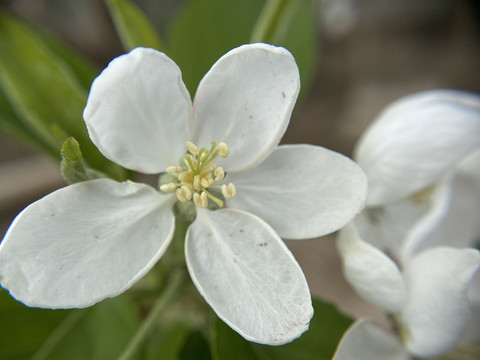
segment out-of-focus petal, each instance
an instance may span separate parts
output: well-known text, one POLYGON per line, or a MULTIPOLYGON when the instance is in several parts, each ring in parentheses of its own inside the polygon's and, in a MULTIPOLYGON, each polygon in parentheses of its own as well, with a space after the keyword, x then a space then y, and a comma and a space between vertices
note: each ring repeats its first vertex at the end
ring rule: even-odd
POLYGON ((226 202, 228 207, 242 209, 255 214, 270 224, 281 237, 293 239, 311 238, 326 235, 341 228, 363 209, 367 192, 365 175, 361 169, 350 159, 333 151, 318 146, 306 145, 284 145, 277 148, 266 160, 256 167, 242 172, 228 174, 226 180, 235 184, 237 191, 236 197, 226 202))
POLYGON ((405 285, 402 274, 396 264, 385 254, 381 251, 360 238, 354 224, 349 224, 341 230, 337 242, 338 249, 343 261, 343 266, 345 277, 358 293, 369 302, 389 312, 396 313, 400 311, 404 305, 407 297, 405 285))
POLYGON ((171 209, 173 197, 163 196, 150 187, 132 182, 118 183, 104 178, 79 183, 60 189, 30 205, 15 219, 0 246, 0 276, 2 287, 8 289, 13 297, 29 306, 51 308, 69 308, 86 307, 106 298, 116 296, 129 288, 147 272, 163 254, 173 235, 174 217, 171 209))
POLYGON ((480 209, 480 152, 477 152, 459 165, 457 174, 453 178, 447 179, 443 185, 448 191, 445 195, 443 200, 440 198, 435 201, 437 209, 430 217, 438 217, 431 220, 427 218, 422 220, 406 241, 403 257, 410 257, 422 250, 432 247, 438 246, 467 247, 478 247, 480 236, 480 223, 479 219, 480 209))
POLYGON ((200 146, 209 147, 211 141, 224 142, 231 148, 229 158, 218 161, 228 171, 241 170, 258 164, 270 154, 278 144, 286 129, 300 88, 298 68, 293 57, 286 49, 265 44, 249 44, 233 49, 219 59, 200 82, 194 101, 194 142, 200 146))
POLYGON ((256 216, 239 210, 227 209, 213 211, 198 209, 196 221, 188 229, 186 240, 186 261, 192 279, 201 294, 221 319, 246 339, 254 342, 273 345, 280 345, 291 341, 307 330, 313 311, 309 290, 304 276, 298 264, 291 253, 270 226, 256 216))
POLYGON ((471 247, 480 233, 480 226, 478 220, 478 215, 480 211, 479 197, 480 184, 473 182, 471 178, 460 173, 458 173, 454 178, 450 177, 439 183, 431 198, 431 205, 429 211, 422 217, 417 222, 410 230, 402 246, 401 253, 402 262, 406 262, 420 252, 426 249, 439 246, 466 247, 471 247))
POLYGON ((396 336, 380 328, 371 321, 367 319, 360 319, 355 322, 347 331, 343 336, 334 356, 333 360, 408 360, 411 359, 396 336))
POLYGON ((480 266, 480 254, 478 250, 470 249, 459 249, 444 247, 438 247, 421 252, 407 264, 404 272, 409 294, 409 298, 402 314, 402 318, 405 328, 405 343, 410 352, 419 357, 434 357, 453 349, 459 341, 465 329, 470 312, 467 294, 467 289, 474 274, 480 266))
POLYGON ((192 104, 187 90, 181 78, 181 72, 175 63, 164 54, 153 49, 137 48, 128 53, 113 60, 93 82, 84 113, 84 117, 91 138, 94 143, 107 158, 127 168, 145 173, 158 173, 164 171, 167 166, 177 165, 186 150, 185 143, 190 135, 189 122, 192 104))
POLYGON ((357 145, 355 158, 367 175, 369 183, 369 192, 368 205, 382 205, 407 197, 432 184, 471 152, 480 147, 480 96, 465 92, 449 90, 435 90, 418 93, 398 100, 385 109, 366 131, 357 145))
POLYGON ((429 205, 428 201, 415 201, 417 200, 408 199, 381 207, 364 209, 355 219, 355 223, 362 239, 383 250, 387 249, 395 254, 399 253, 407 235, 418 219, 424 216, 429 209, 429 205))

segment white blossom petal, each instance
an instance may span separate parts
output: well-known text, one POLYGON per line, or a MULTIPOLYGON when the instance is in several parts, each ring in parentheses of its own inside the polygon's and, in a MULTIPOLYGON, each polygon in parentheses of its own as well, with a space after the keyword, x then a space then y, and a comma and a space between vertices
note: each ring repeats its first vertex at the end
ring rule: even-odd
POLYGON ((434 357, 446 352, 456 346, 465 330, 470 311, 467 295, 467 289, 474 273, 480 265, 480 253, 473 249, 457 249, 445 247, 440 247, 424 251, 407 264, 404 272, 409 294, 409 298, 402 314, 402 320, 406 328, 406 335, 404 340, 409 351, 416 356, 423 357, 434 357))
POLYGON ((173 235, 174 219, 172 209, 173 197, 164 196, 148 186, 129 182, 119 183, 106 179, 99 179, 79 183, 57 190, 27 207, 14 221, 0 246, 0 277, 2 286, 10 291, 12 296, 29 306, 52 308, 69 308, 86 307, 106 298, 116 296, 129 288, 147 272, 163 254, 173 235))
POLYGON ((221 319, 246 339, 262 344, 279 345, 292 341, 306 331, 313 313, 310 294, 305 278, 298 264, 289 250, 270 226, 256 216, 239 210, 225 209, 214 211, 198 209, 196 219, 187 232, 185 249, 187 266, 193 281, 201 294, 221 319))
POLYGON ((400 253, 404 241, 412 227, 417 223, 419 219, 425 215, 429 208, 428 202, 412 200, 411 198, 384 206, 372 208, 372 207, 364 209, 355 219, 355 223, 362 239, 383 250, 387 249, 396 254, 400 253))
POLYGON ((181 72, 175 63, 164 54, 152 49, 136 48, 129 53, 114 59, 93 82, 84 113, 84 117, 92 141, 107 158, 127 168, 145 173, 159 173, 169 166, 177 165, 186 150, 185 143, 190 135, 189 124, 192 106, 189 94, 181 78, 181 72))
POLYGON ((418 225, 418 229, 406 241, 404 252, 404 257, 410 257, 421 250, 436 246, 469 247, 478 247, 480 238, 480 223, 478 220, 478 214, 480 214, 480 152, 475 154, 460 165, 456 176, 442 184, 449 192, 443 201, 438 201, 436 212, 438 219, 431 221, 425 219, 418 225))
POLYGON ((400 342, 397 337, 374 324, 371 320, 365 319, 360 319, 355 322, 347 331, 343 336, 334 356, 333 360, 407 360, 411 359, 400 342))
POLYGON ((237 191, 236 197, 227 201, 228 207, 241 209, 255 214, 270 224, 281 237, 293 239, 311 238, 326 235, 341 228, 363 209, 367 191, 365 175, 361 169, 350 159, 338 153, 318 146, 306 145, 284 145, 279 147, 261 164, 249 170, 227 175, 226 180, 235 184, 237 191))
POLYGON ((224 142, 229 146, 231 151, 228 158, 217 162, 225 166, 227 171, 237 171, 256 165, 268 156, 278 144, 286 129, 300 88, 300 84, 298 68, 293 57, 286 49, 265 44, 248 44, 232 50, 220 58, 200 82, 194 101, 194 142, 200 146, 209 147, 211 141, 224 142))
POLYGON ((455 191, 454 182, 458 184, 459 176, 454 181, 451 176, 447 176, 445 179, 438 183, 430 197, 430 205, 428 210, 424 215, 419 217, 418 221, 410 228, 401 246, 400 257, 404 264, 410 259, 423 250, 433 247, 442 246, 465 247, 469 247, 474 240, 470 238, 478 227, 477 222, 476 209, 480 209, 479 205, 475 204, 475 200, 480 200, 475 192, 455 191))
POLYGON ((407 294, 403 276, 398 267, 387 255, 370 244, 362 240, 353 224, 350 224, 341 230, 337 242, 337 247, 342 258, 345 277, 358 293, 369 302, 387 311, 394 313, 401 311, 407 298, 407 294))
POLYGON ((463 158, 480 146, 480 96, 460 91, 437 90, 423 92, 406 97, 395 102, 385 109, 366 131, 357 145, 355 159, 366 173, 369 181, 369 192, 368 205, 380 205, 392 202, 408 196, 430 185, 443 175, 463 158))

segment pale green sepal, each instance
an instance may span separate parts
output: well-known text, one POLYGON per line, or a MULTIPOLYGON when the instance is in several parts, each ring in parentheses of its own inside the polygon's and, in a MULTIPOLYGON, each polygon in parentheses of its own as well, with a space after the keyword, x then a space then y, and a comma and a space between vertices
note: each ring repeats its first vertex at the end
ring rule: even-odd
POLYGON ((196 207, 193 201, 189 201, 183 202, 177 201, 174 206, 174 213, 176 217, 180 220, 188 223, 188 225, 194 221, 196 217, 196 207))
POLYGON ((90 180, 104 177, 108 177, 106 174, 88 167, 85 162, 78 142, 74 137, 70 137, 65 140, 61 150, 61 171, 62 175, 67 182, 71 184, 87 180, 90 180))
POLYGON ((158 34, 143 12, 132 2, 128 0, 105 0, 107 5, 116 29, 122 43, 123 47, 127 52, 137 47, 148 47, 164 51, 165 48, 158 34))

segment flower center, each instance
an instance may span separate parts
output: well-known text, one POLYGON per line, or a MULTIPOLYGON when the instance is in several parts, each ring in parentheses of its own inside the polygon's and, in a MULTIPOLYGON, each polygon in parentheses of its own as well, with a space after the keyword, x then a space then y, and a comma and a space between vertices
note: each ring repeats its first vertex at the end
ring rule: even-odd
MULTIPOLYGON (((212 141, 210 149, 202 148, 199 150, 196 145, 191 142, 187 141, 186 145, 188 152, 184 157, 184 165, 179 167, 173 166, 167 168, 166 173, 177 175, 177 181, 164 184, 160 186, 160 190, 167 192, 171 192, 175 191, 176 196, 179 201, 184 202, 192 200, 198 207, 207 208, 209 199, 220 207, 223 207, 223 200, 212 194, 211 189, 219 186, 214 185, 224 179, 225 173, 222 167, 217 167, 213 162, 218 156, 226 158, 229 154, 230 150, 226 144, 222 142, 218 144, 212 141)), ((224 198, 228 200, 235 196, 236 190, 234 184, 222 185, 220 189, 224 198)))

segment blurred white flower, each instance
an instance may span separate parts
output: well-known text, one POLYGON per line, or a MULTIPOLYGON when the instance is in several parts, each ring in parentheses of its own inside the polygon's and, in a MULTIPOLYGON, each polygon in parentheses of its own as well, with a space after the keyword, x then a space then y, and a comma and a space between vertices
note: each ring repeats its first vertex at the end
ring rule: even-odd
MULTIPOLYGON (((398 335, 410 355, 423 358, 437 356, 452 350, 459 343, 465 330, 470 313, 470 305, 467 294, 467 289, 473 276, 480 266, 480 252, 475 249, 461 249, 449 247, 439 247, 431 248, 417 254, 407 261, 402 269, 389 257, 379 249, 362 240, 353 224, 349 224, 341 231, 338 241, 338 248, 342 258, 345 276, 358 293, 368 301, 392 315, 396 323, 398 335)), ((368 359, 382 359, 376 356, 368 359)), ((366 344, 367 350, 371 346, 366 344)))
MULTIPOLYGON (((468 341, 477 341, 480 337, 478 321, 480 314, 480 274, 472 279, 478 267, 478 250, 474 249, 480 235, 478 216, 480 204, 480 96, 466 92, 446 90, 433 90, 412 95, 394 102, 379 116, 365 132, 356 147, 355 159, 365 172, 370 183, 366 209, 354 220, 354 225, 342 231, 339 247, 343 257, 346 276, 358 292, 369 301, 391 313, 397 314, 396 318, 400 325, 401 334, 409 353, 422 357, 434 356, 450 350, 462 340, 465 328, 468 328, 468 341), (385 249, 396 259, 396 263, 378 248, 385 249)), ((345 341, 352 344, 369 332, 373 325, 363 323, 354 326, 345 341)), ((372 355, 376 350, 374 340, 370 359, 382 359, 372 355)), ((407 355, 401 352, 399 359, 407 355)))
POLYGON ((174 216, 172 207, 175 202, 195 202, 196 218, 188 229, 185 241, 185 257, 191 278, 201 294, 221 319, 248 340, 269 344, 281 344, 291 341, 306 330, 313 312, 308 286, 299 265, 280 238, 312 238, 338 230, 348 222, 363 208, 366 195, 366 179, 359 167, 348 158, 318 146, 278 144, 288 124, 300 87, 298 69, 294 59, 287 50, 264 44, 250 44, 234 49, 217 61, 200 83, 193 104, 175 63, 164 54, 151 49, 138 48, 113 60, 93 83, 84 114, 91 140, 107 158, 129 169, 149 174, 168 172, 171 179, 158 189, 129 181, 121 183, 106 179, 90 180, 60 189, 27 207, 14 221, 0 246, 0 283, 17 299, 30 306, 57 308, 85 307, 125 291, 151 269, 165 251, 174 234, 174 216), (212 211, 207 207, 214 203, 218 210, 212 211))
MULTIPOLYGON (((422 230, 428 217, 429 228, 437 226, 442 220, 449 206, 453 178, 461 171, 463 162, 480 150, 480 96, 466 92, 450 90, 431 90, 407 96, 389 105, 365 131, 355 147, 354 158, 367 175, 369 190, 366 209, 356 220, 356 224, 363 238, 379 247, 392 251, 402 260, 415 252, 429 230, 422 230)), ((477 196, 479 189, 471 192, 471 196, 477 196)))

